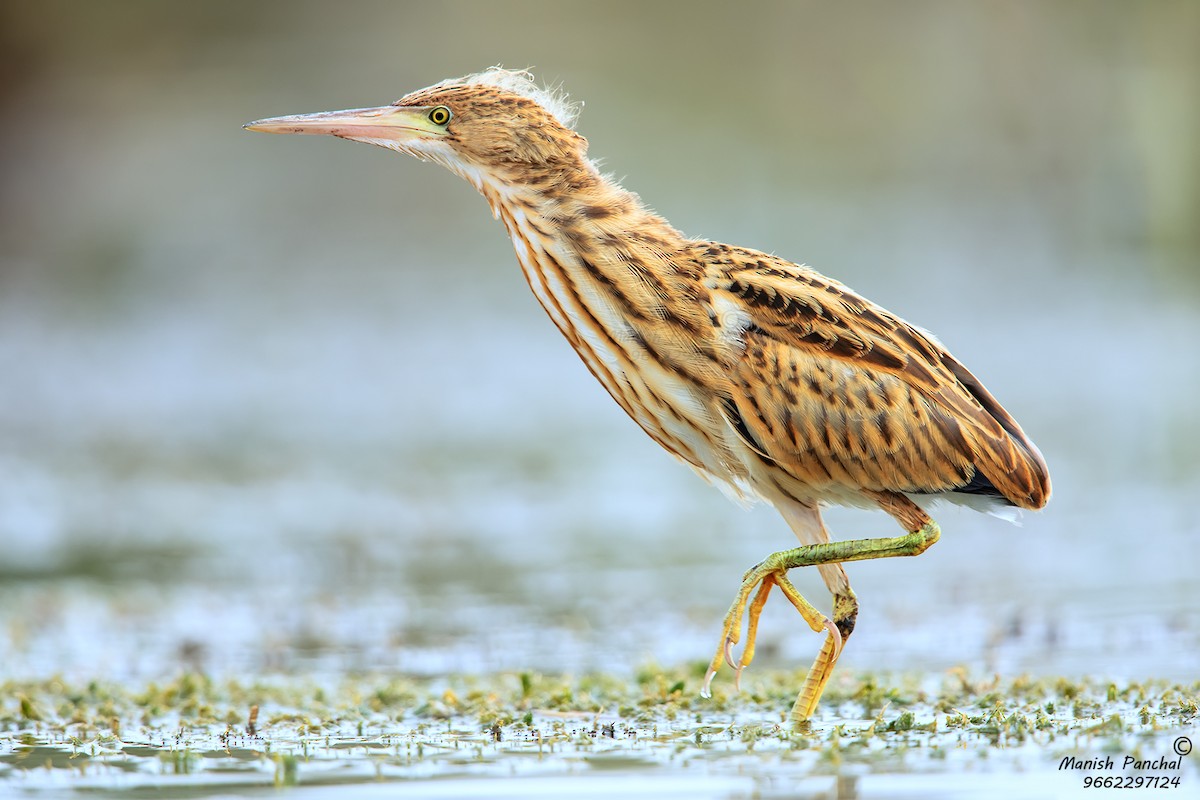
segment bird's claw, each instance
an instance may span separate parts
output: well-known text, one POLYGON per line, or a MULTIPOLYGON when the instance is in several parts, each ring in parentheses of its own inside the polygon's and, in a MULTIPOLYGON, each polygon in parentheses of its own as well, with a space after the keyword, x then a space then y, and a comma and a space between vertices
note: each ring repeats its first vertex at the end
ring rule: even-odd
POLYGON ((836 624, 831 619, 825 619, 825 625, 834 644, 832 657, 835 662, 840 655, 843 645, 843 641, 841 633, 836 624))
MULTIPOLYGON (((711 698, 711 682, 723 663, 734 670, 734 691, 740 691, 740 683, 743 672, 750 664, 754 656, 759 617, 772 588, 777 586, 801 614, 815 632, 826 631, 828 635, 818 662, 824 665, 819 672, 827 677, 828 670, 839 656, 843 645, 843 637, 835 622, 821 614, 803 598, 782 572, 759 574, 762 568, 761 564, 747 573, 739 593, 725 619, 724 638, 707 670, 701 690, 701 697, 711 698), (735 660, 733 650, 740 638, 740 628, 744 613, 748 615, 745 645, 740 659, 735 660), (757 584, 758 589, 751 603, 749 594, 757 584)), ((814 706, 822 684, 812 686, 810 701, 814 706)), ((812 711, 806 704, 800 715, 806 716, 812 711)))

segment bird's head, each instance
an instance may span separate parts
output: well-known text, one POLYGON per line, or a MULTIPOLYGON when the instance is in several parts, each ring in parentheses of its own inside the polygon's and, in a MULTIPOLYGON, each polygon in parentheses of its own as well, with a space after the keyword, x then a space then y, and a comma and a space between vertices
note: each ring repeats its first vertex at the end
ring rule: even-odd
POLYGON ((412 93, 387 106, 271 118, 246 124, 246 129, 272 133, 323 134, 374 144, 440 163, 476 184, 518 181, 520 175, 575 168, 585 163, 586 140, 571 129, 576 111, 561 96, 540 87, 527 72, 492 68, 482 73, 445 81, 412 93))

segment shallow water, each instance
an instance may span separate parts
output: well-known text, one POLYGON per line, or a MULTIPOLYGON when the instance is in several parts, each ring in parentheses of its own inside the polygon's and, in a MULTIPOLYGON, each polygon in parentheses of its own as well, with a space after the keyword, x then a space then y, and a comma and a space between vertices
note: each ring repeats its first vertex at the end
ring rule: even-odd
POLYGON ((1200 684, 1104 685, 1063 681, 978 681, 961 671, 923 684, 877 676, 836 679, 815 722, 804 730, 790 730, 778 712, 801 673, 767 673, 749 678, 741 695, 717 688, 711 700, 699 701, 693 692, 701 674, 643 669, 632 681, 599 674, 575 679, 525 673, 417 681, 405 678, 353 677, 324 685, 307 678, 253 684, 217 683, 192 675, 132 692, 112 684, 8 683, 2 689, 20 698, 20 710, 1 719, 10 732, 0 735, 0 776, 9 790, 21 796, 255 796, 284 788, 315 796, 416 794, 429 797, 594 796, 617 790, 631 797, 813 797, 995 796, 1001 790, 1038 798, 1081 795, 1097 777, 1138 786, 1151 780, 1188 793, 1200 777, 1187 746, 1195 739, 1200 684), (1063 768, 1064 761, 1112 757, 1112 768, 1063 768))

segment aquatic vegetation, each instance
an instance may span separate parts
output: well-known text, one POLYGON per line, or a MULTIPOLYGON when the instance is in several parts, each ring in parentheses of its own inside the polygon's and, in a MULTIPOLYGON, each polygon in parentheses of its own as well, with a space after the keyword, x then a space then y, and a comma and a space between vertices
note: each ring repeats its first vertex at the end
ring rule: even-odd
MULTIPOLYGON (((1063 760, 1129 755, 1142 762, 1170 755, 1174 741, 1197 733, 1200 683, 1134 682, 1124 684, 1062 678, 985 679, 954 670, 936 679, 874 674, 842 677, 832 686, 819 719, 797 731, 784 723, 795 672, 749 674, 742 694, 718 690, 710 701, 698 696, 699 670, 644 667, 628 678, 609 674, 547 675, 529 672, 433 679, 392 676, 351 676, 329 685, 283 677, 246 682, 185 673, 168 683, 129 687, 93 682, 77 686, 58 679, 0 684, 0 786, 158 789, 278 786, 546 774, 572 779, 624 771, 683 780, 694 772, 747 780, 808 779, 887 774, 1015 773, 1061 777, 1063 760)), ((1197 780, 1195 762, 1185 758, 1175 774, 1191 784, 1197 780)))

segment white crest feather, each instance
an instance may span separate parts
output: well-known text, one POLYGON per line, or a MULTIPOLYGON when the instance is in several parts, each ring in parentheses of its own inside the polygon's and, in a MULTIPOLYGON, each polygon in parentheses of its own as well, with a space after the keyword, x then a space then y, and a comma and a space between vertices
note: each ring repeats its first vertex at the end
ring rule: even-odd
POLYGON ((564 126, 572 129, 582 104, 570 102, 567 94, 559 87, 544 87, 537 82, 529 70, 511 70, 496 65, 481 72, 441 82, 436 86, 467 85, 492 86, 526 98, 538 104, 552 115, 564 126))

